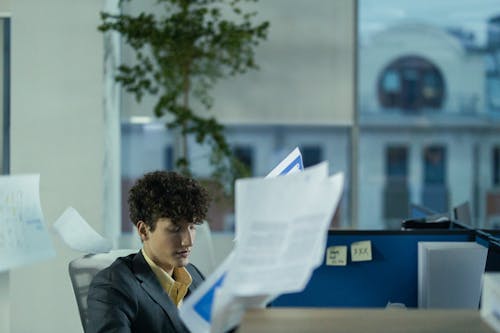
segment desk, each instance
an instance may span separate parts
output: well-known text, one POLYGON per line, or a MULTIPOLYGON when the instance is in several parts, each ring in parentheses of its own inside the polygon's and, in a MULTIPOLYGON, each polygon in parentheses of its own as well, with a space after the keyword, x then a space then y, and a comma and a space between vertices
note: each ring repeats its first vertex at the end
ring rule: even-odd
POLYGON ((479 311, 469 310, 437 310, 397 309, 340 309, 322 308, 318 309, 304 308, 274 308, 269 309, 257 309, 249 310, 245 315, 237 333, 262 333, 266 332, 285 333, 302 332, 315 333, 326 332, 333 333, 337 332, 348 333, 393 333, 397 332, 422 333, 440 333, 445 332, 468 333, 474 332, 481 333, 494 333, 493 329, 481 319, 479 311))

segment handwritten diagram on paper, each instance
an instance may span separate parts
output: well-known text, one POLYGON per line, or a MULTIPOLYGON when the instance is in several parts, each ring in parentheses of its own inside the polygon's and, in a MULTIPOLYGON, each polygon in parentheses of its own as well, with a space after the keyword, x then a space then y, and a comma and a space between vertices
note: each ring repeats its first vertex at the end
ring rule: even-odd
POLYGON ((44 221, 40 204, 39 191, 39 175, 17 175, 15 176, 0 176, 0 271, 4 271, 19 266, 55 256, 55 252, 44 221))

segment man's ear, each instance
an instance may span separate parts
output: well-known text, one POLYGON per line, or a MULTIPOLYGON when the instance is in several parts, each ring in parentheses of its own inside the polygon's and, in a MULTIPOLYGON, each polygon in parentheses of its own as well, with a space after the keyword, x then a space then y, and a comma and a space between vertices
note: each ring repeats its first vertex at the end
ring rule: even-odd
POLYGON ((148 225, 143 221, 141 219, 136 225, 137 230, 140 237, 143 242, 147 240, 149 237, 148 235, 149 229, 148 225))

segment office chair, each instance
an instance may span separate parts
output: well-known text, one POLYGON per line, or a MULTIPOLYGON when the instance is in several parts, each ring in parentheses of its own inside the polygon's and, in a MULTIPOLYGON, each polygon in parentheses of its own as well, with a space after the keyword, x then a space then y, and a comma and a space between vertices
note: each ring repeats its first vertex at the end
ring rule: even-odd
POLYGON ((79 312, 82 325, 84 332, 86 331, 87 315, 87 296, 91 282, 96 273, 112 264, 116 258, 133 253, 138 252, 138 249, 121 249, 119 250, 112 250, 108 253, 92 254, 88 254, 73 260, 69 263, 69 273, 79 312))

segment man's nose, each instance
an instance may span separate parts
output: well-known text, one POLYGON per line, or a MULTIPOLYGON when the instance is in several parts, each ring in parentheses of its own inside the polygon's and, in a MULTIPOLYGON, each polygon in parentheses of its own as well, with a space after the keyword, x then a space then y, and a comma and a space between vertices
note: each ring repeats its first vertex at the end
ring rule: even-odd
POLYGON ((190 230, 188 229, 189 230, 185 230, 182 234, 181 245, 187 247, 192 246, 193 244, 193 236, 190 230))

